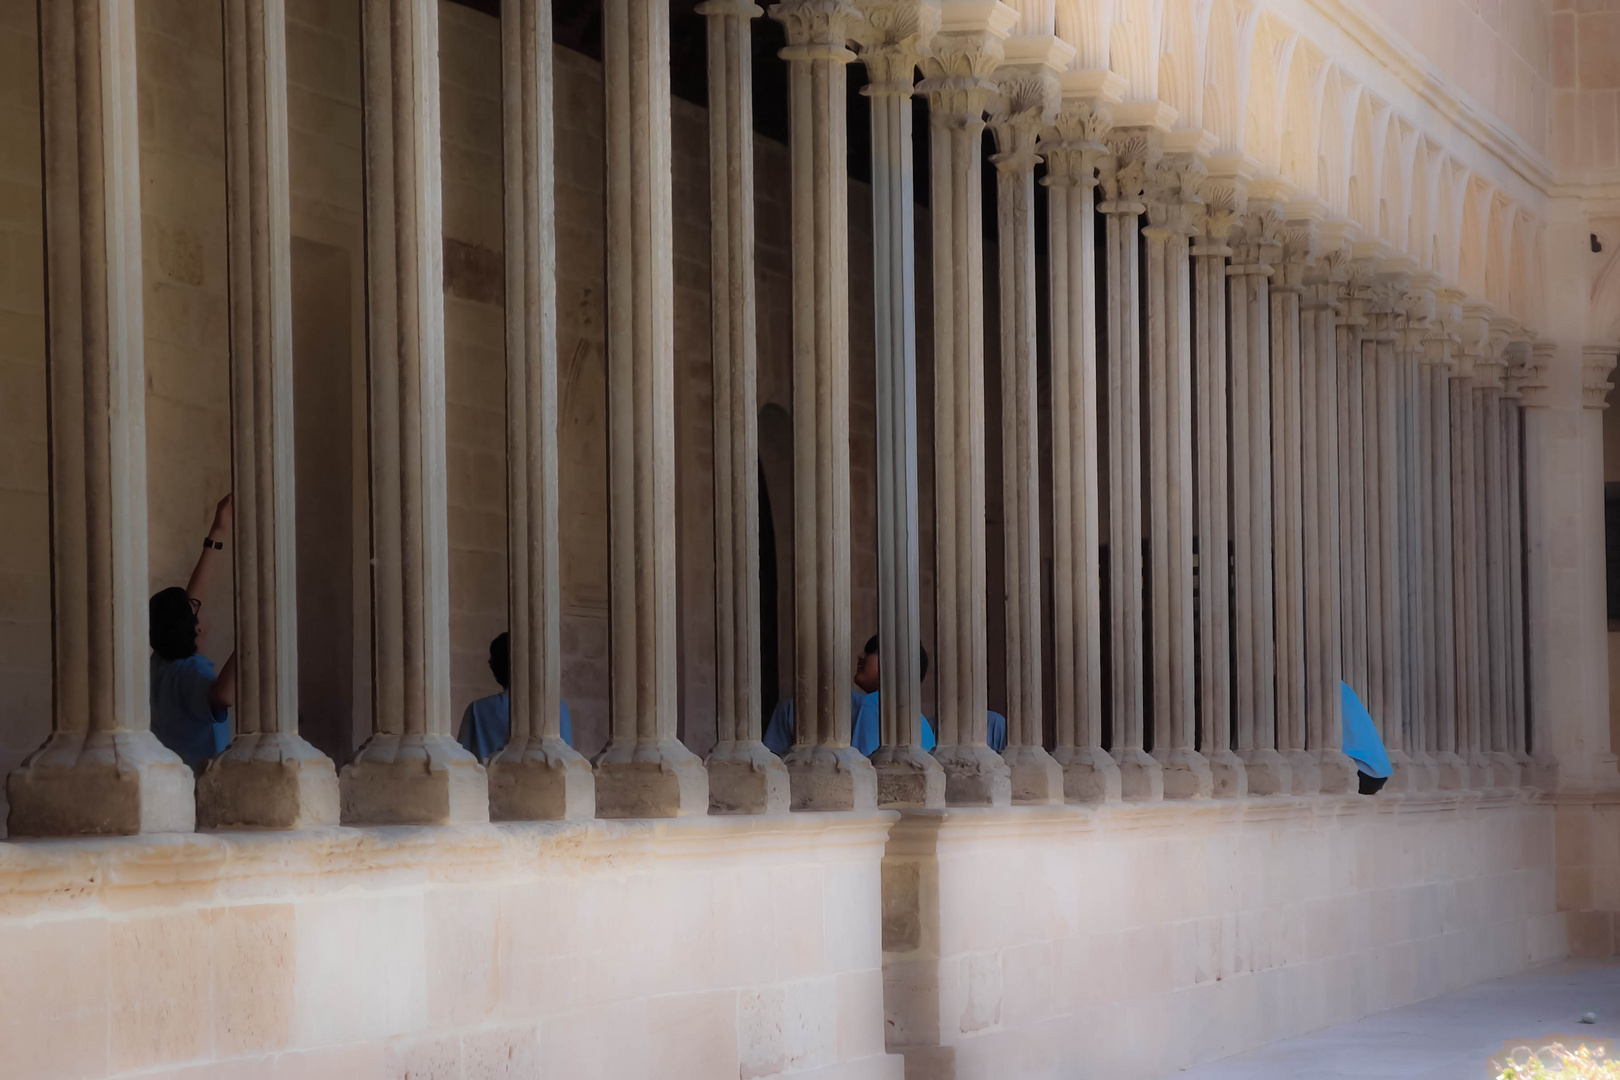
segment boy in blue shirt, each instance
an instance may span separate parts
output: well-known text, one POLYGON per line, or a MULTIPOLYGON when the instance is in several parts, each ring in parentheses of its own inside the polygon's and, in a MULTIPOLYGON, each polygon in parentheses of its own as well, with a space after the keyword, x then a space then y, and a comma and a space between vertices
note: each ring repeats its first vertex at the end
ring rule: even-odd
POLYGON ((217 504, 214 519, 186 588, 168 587, 149 598, 149 641, 152 651, 149 661, 151 732, 197 772, 228 746, 232 735, 228 709, 235 704, 236 658, 234 651, 217 673, 211 660, 199 652, 199 642, 206 634, 200 595, 216 552, 224 549, 223 535, 230 529, 233 513, 232 495, 228 494, 217 504))
MULTIPOLYGON (((502 689, 500 693, 475 700, 465 710, 458 735, 460 744, 485 764, 507 745, 510 729, 510 632, 503 632, 490 642, 489 668, 502 689)), ((566 701, 560 701, 560 736, 572 748, 571 716, 566 701)))

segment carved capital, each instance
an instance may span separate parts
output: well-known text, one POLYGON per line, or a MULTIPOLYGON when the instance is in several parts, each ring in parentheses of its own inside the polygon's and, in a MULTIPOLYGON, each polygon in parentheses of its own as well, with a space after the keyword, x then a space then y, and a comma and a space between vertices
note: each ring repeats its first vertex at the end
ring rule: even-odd
POLYGON ((869 82, 862 92, 868 96, 891 95, 910 97, 914 91, 914 72, 924 57, 928 55, 931 41, 940 28, 941 14, 937 5, 918 0, 853 0, 863 20, 854 30, 861 60, 868 68, 869 82))
POLYGON ((925 78, 915 89, 928 97, 931 115, 938 121, 957 126, 979 124, 997 96, 997 87, 990 77, 1004 59, 1003 38, 988 30, 949 31, 936 34, 921 65, 925 78))
POLYGON ((1164 156, 1148 168, 1148 183, 1144 194, 1152 228, 1164 230, 1168 234, 1194 236, 1202 233, 1205 205, 1201 192, 1208 172, 1195 154, 1178 153, 1164 156))
POLYGON ((1530 345, 1528 357, 1525 362, 1519 389, 1522 408, 1546 407, 1551 404, 1546 376, 1556 356, 1556 345, 1549 341, 1533 341, 1530 345))
POLYGON ((1282 254, 1282 228, 1286 220, 1281 203, 1274 200, 1250 198, 1247 205, 1247 213, 1243 216, 1240 232, 1233 235, 1232 242, 1234 250, 1232 261, 1234 267, 1242 267, 1244 273, 1257 273, 1269 275, 1282 254))
POLYGON ((1611 387, 1609 377, 1616 365, 1617 356, 1620 356, 1620 345, 1601 344, 1584 346, 1582 352, 1582 398, 1584 407, 1594 409, 1604 409, 1608 407, 1607 397, 1611 387))
POLYGON ((1106 103, 1090 100, 1062 99, 1052 122, 1056 137, 1050 135, 1039 144, 1038 151, 1047 161, 1047 176, 1044 182, 1049 185, 1094 184, 1098 161, 1108 152, 1103 140, 1111 125, 1111 114, 1106 103))
POLYGON ((780 54, 786 60, 830 60, 847 63, 856 57, 845 45, 855 37, 863 21, 859 11, 851 0, 782 0, 769 8, 770 16, 783 25, 788 45, 780 54))
POLYGON ((1098 208, 1106 213, 1140 214, 1146 209, 1143 202, 1151 168, 1156 165, 1162 153, 1162 138, 1156 130, 1137 127, 1111 129, 1106 138, 1109 154, 1099 162, 1099 179, 1103 186, 1106 201, 1098 208))
POLYGON ((1032 171, 1039 160, 1037 145, 1041 132, 1051 127, 1061 98, 1057 75, 1044 65, 1016 65, 998 69, 990 78, 998 90, 987 106, 999 153, 992 159, 1002 171, 1032 171))

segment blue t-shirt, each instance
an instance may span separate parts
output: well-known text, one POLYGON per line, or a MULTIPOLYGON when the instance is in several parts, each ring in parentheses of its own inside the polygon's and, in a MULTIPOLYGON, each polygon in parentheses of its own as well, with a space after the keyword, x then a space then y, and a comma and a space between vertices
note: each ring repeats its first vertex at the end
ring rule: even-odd
MULTIPOLYGON (((854 687, 851 691, 851 745, 864 755, 869 756, 879 747, 881 738, 880 716, 878 694, 875 692, 868 694, 854 687)), ((763 741, 767 748, 779 756, 785 755, 792 747, 796 732, 793 701, 788 698, 777 703, 764 733, 763 741)), ((927 719, 922 717, 922 748, 927 752, 936 746, 936 738, 927 719)))
MULTIPOLYGON (((504 690, 497 694, 478 699, 470 703, 463 716, 457 741, 481 761, 487 761, 506 746, 509 739, 510 717, 510 694, 504 690)), ((571 716, 566 701, 560 701, 560 733, 562 738, 572 748, 571 716)))
POLYGON ((1386 778, 1392 775, 1392 766, 1378 731, 1368 711, 1348 684, 1341 682, 1341 700, 1343 752, 1357 763, 1359 771, 1373 778, 1386 778))
POLYGON ((200 654, 171 662, 152 652, 149 666, 150 688, 151 731, 162 743, 194 768, 219 754, 229 745, 231 734, 228 709, 211 706, 209 696, 217 676, 212 661, 200 654))

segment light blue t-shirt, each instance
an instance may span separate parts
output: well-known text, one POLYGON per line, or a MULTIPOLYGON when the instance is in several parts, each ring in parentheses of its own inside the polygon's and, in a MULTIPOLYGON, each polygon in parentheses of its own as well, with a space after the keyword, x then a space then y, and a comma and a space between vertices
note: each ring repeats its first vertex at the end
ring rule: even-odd
POLYGON ((170 662, 154 652, 150 656, 149 672, 150 688, 151 731, 162 743, 195 769, 220 753, 229 745, 231 734, 228 709, 214 707, 208 699, 217 677, 213 663, 201 653, 170 662))
MULTIPOLYGON (((881 741, 879 700, 876 692, 868 694, 854 687, 851 691, 851 746, 867 757, 876 751, 881 741)), ((792 748, 796 732, 793 700, 784 699, 778 702, 766 727, 763 738, 765 746, 779 756, 784 755, 792 748)), ((936 738, 930 723, 922 717, 922 749, 930 751, 936 746, 936 738)))
POLYGON ((1356 762, 1360 771, 1374 778, 1386 778, 1392 775, 1392 766, 1377 729, 1368 711, 1348 684, 1341 682, 1341 700, 1343 752, 1356 762))
MULTIPOLYGON (((507 745, 510 726, 510 694, 504 690, 500 693, 475 700, 465 710, 458 735, 460 744, 481 761, 487 761, 507 745)), ((572 748, 571 715, 566 701, 560 701, 560 732, 562 739, 572 748)))

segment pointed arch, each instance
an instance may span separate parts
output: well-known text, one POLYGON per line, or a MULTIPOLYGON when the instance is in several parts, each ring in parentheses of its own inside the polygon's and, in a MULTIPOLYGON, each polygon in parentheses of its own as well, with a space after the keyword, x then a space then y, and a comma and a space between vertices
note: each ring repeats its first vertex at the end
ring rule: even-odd
POLYGON ((1177 110, 1177 129, 1198 130, 1203 128, 1203 89, 1206 79, 1206 68, 1212 0, 1166 0, 1162 31, 1162 47, 1159 63, 1159 93, 1161 99, 1177 110))
POLYGON ((1484 247, 1484 297, 1500 311, 1510 312, 1509 287, 1512 217, 1512 206, 1506 195, 1499 190, 1493 190, 1488 194, 1486 231, 1484 247))
POLYGON ((1330 67, 1324 55, 1302 40, 1294 49, 1285 84, 1283 125, 1281 139, 1281 173, 1302 191, 1323 197, 1319 164, 1322 106, 1330 67))
POLYGON ((1462 209, 1458 238, 1457 286, 1472 297, 1486 299, 1486 268, 1491 189, 1486 181, 1475 175, 1467 178, 1462 194, 1462 209))
POLYGON ((1352 115, 1360 88, 1348 80, 1339 69, 1330 66, 1324 80, 1318 142, 1318 193, 1327 203, 1332 214, 1344 217, 1348 215, 1348 175, 1349 119, 1352 115))
POLYGON ((1204 127, 1217 138, 1217 153, 1240 153, 1244 143, 1244 117, 1247 107, 1253 40, 1259 21, 1259 10, 1245 0, 1213 0, 1208 25, 1202 111, 1204 127))
POLYGON ((1411 195, 1408 213, 1408 249, 1421 267, 1432 272, 1439 272, 1434 260, 1435 211, 1440 159, 1438 149, 1425 137, 1419 134, 1413 139, 1411 195))
POLYGON ((1373 134, 1375 122, 1382 118, 1371 95, 1363 93, 1358 96, 1352 124, 1348 158, 1349 164, 1346 195, 1346 208, 1348 215, 1359 227, 1363 236, 1375 236, 1377 227, 1376 200, 1379 173, 1376 156, 1381 148, 1373 134))
POLYGON ((1377 208, 1378 235, 1398 253, 1410 254, 1408 208, 1409 204, 1416 130, 1390 110, 1385 109, 1386 121, 1382 144, 1380 179, 1377 208))
POLYGON ((1532 250, 1534 231, 1534 220, 1524 209, 1518 208, 1514 213, 1509 241, 1508 264, 1508 287, 1507 306, 1511 314, 1527 327, 1535 323, 1535 311, 1530 296, 1530 284, 1532 272, 1532 250))
POLYGON ((1075 48, 1076 52, 1071 64, 1075 71, 1107 71, 1110 65, 1110 39, 1114 18, 1114 0, 1054 0, 1054 30, 1058 37, 1075 48))
POLYGON ((1278 121, 1283 87, 1278 86, 1279 58, 1284 49, 1291 53, 1294 34, 1268 14, 1262 14, 1253 39, 1249 62, 1249 85, 1243 127, 1242 151, 1255 160, 1268 172, 1280 172, 1280 143, 1278 121))
POLYGON ((1434 241, 1436 270, 1448 284, 1461 288, 1463 283, 1459 267, 1459 250, 1465 194, 1469 181, 1469 171, 1447 155, 1443 160, 1440 173, 1434 241))
POLYGON ((1165 0, 1115 0, 1115 19, 1110 36, 1110 66, 1126 83, 1125 97, 1127 101, 1154 101, 1159 99, 1159 56, 1165 0))

